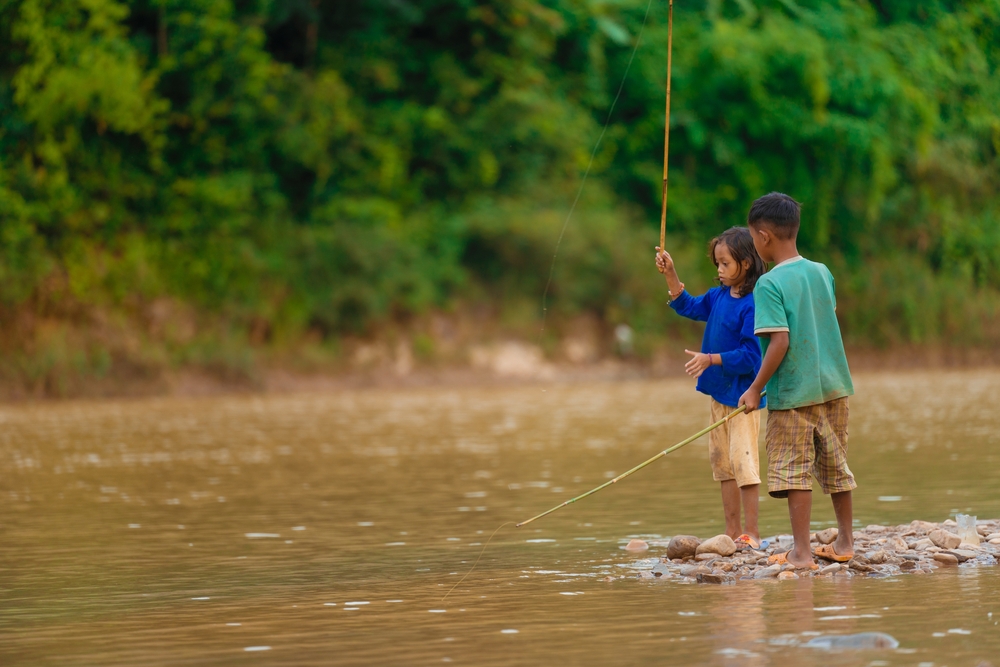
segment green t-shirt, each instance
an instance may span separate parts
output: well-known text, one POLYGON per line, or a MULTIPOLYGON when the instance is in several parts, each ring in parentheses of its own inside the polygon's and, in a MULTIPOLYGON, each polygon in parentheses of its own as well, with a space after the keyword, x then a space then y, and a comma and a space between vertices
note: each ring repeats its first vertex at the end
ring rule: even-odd
MULTIPOLYGON (((790 409, 823 403, 853 394, 854 390, 835 311, 836 303, 833 275, 825 265, 798 257, 780 263, 758 280, 753 291, 755 306, 755 334, 785 331, 789 333, 789 348, 779 367, 766 386, 769 410, 790 409)), ((760 337, 762 350, 766 354, 769 336, 760 337)))

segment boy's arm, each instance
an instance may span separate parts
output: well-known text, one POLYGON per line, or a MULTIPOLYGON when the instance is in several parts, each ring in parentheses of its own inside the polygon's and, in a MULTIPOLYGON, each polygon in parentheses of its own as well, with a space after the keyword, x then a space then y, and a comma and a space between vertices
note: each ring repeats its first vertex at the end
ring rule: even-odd
POLYGON ((789 347, 789 335, 787 331, 777 331, 768 333, 761 333, 760 336, 769 336, 770 342, 762 361, 761 367, 754 381, 739 400, 738 407, 745 405, 748 413, 758 409, 762 393, 767 383, 775 373, 785 356, 789 347))

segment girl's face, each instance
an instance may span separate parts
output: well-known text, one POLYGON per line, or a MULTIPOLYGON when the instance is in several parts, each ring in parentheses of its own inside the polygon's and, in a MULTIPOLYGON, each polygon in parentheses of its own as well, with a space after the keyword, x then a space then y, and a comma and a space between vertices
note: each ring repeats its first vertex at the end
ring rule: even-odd
POLYGON ((738 263, 733 257, 728 246, 723 243, 717 243, 714 249, 714 256, 719 278, 721 284, 728 287, 738 287, 744 282, 747 270, 749 269, 749 260, 745 260, 742 264, 738 263))

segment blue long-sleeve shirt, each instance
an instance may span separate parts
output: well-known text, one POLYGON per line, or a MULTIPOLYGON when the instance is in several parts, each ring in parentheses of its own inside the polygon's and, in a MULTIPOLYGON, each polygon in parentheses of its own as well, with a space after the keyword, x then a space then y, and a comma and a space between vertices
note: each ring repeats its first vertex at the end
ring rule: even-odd
MULTIPOLYGON (((669 304, 680 315, 693 320, 707 322, 701 349, 701 353, 721 355, 722 366, 713 365, 706 369, 698 379, 696 390, 710 396, 720 403, 735 408, 741 396, 750 386, 760 368, 762 356, 759 342, 754 333, 754 300, 752 294, 738 298, 732 297, 729 287, 721 286, 712 289, 702 296, 691 296, 685 290, 669 304)), ((760 407, 765 407, 766 399, 762 399, 760 407)))

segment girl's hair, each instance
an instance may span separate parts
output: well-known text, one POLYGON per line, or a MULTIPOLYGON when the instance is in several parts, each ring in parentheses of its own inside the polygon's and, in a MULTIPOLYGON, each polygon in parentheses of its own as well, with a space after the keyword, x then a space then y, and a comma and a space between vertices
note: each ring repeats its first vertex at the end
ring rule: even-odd
POLYGON ((739 290, 739 296, 746 296, 752 292, 757 281, 766 271, 766 266, 756 251, 751 234, 746 227, 732 227, 711 240, 709 244, 709 256, 713 263, 718 266, 714 253, 717 246, 721 244, 726 246, 733 258, 742 269, 745 260, 750 260, 750 267, 746 269, 744 281, 739 290))

